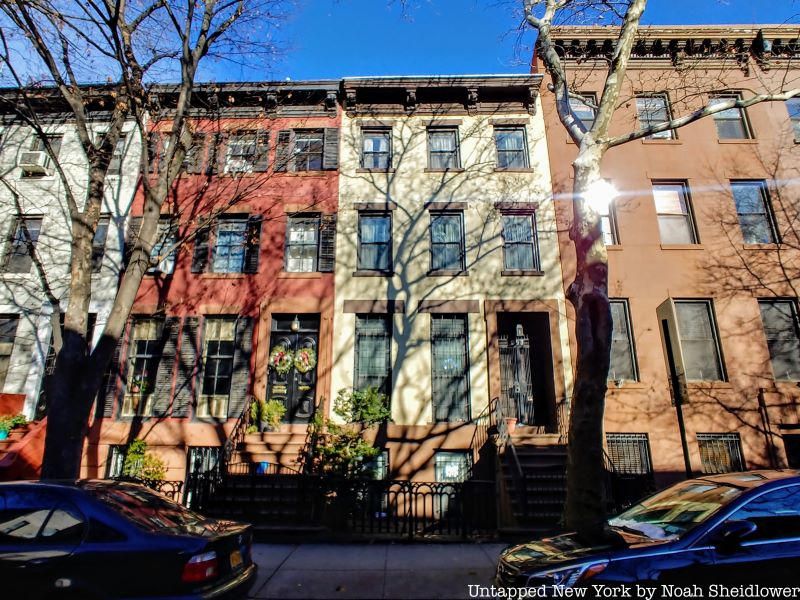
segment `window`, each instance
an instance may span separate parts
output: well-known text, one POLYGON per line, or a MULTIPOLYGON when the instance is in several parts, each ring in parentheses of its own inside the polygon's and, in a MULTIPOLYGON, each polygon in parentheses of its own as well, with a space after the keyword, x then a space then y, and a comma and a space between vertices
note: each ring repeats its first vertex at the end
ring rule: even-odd
POLYGON ((495 127, 494 131, 497 154, 497 168, 528 168, 528 163, 527 148, 525 131, 524 127, 495 127))
POLYGON ((228 140, 225 167, 225 173, 244 173, 256 171, 265 171, 267 166, 268 148, 266 132, 252 132, 240 132, 232 135, 228 140))
POLYGON ((787 110, 792 124, 795 142, 800 142, 800 98, 796 97, 786 101, 787 110))
POLYGON ((700 452, 702 473, 709 474, 736 472, 745 470, 745 466, 739 433, 697 433, 697 440, 700 452))
POLYGON ((661 243, 665 245, 688 244, 693 244, 697 243, 688 196, 688 190, 685 183, 653 183, 653 192, 659 227, 661 243))
POLYGON ((431 271, 463 271, 465 267, 464 262, 464 250, 463 213, 431 213, 431 271))
MULTIPOLYGON (((51 168, 53 160, 46 150, 44 141, 37 136, 34 136, 30 148, 32 152, 40 152, 45 153, 46 157, 44 165, 44 170, 23 170, 22 177, 39 177, 53 173, 51 168)), ((59 157, 60 149, 64 137, 60 134, 48 134, 46 137, 50 145, 52 152, 56 159, 59 157)))
POLYGON ((600 222, 603 239, 605 245, 615 245, 619 243, 614 205, 613 200, 607 204, 603 203, 596 207, 600 217, 600 222))
POLYGON ((157 370, 161 357, 160 336, 162 324, 161 320, 145 318, 134 319, 128 353, 129 357, 128 376, 126 392, 123 402, 121 416, 125 417, 140 416, 148 416, 152 414, 153 394, 155 387, 157 370))
MULTIPOLYGON (((713 118, 717 129, 718 138, 722 140, 727 139, 750 139, 751 135, 746 118, 744 110, 739 108, 729 108, 713 114, 713 118)), ((709 103, 710 108, 733 100, 741 100, 740 94, 723 94, 711 98, 709 103)))
POLYGON ((392 272, 392 226, 390 214, 380 214, 360 213, 359 221, 358 271, 366 271, 392 272))
POLYGON ((221 454, 221 446, 189 446, 187 456, 187 469, 189 473, 213 473, 219 471, 221 454))
POLYGON ((767 244, 776 242, 776 238, 766 185, 764 181, 732 181, 731 186, 744 242, 748 244, 767 244))
POLYGON ((535 218, 533 214, 519 215, 507 214, 502 216, 504 269, 510 271, 537 271, 540 267, 539 263, 538 246, 536 236, 535 218))
POLYGON ((92 271, 96 273, 101 271, 105 251, 105 247, 110 220, 109 215, 104 215, 99 218, 93 239, 92 246, 92 271))
POLYGON ((632 332, 631 327, 628 304, 626 300, 611 300, 610 303, 613 326, 610 368, 607 379, 617 381, 626 380, 633 381, 637 380, 637 376, 632 332))
POLYGON ((428 128, 428 135, 429 163, 429 169, 439 170, 454 169, 460 168, 458 133, 457 128, 428 128))
POLYGON ((233 370, 236 322, 234 318, 215 318, 205 319, 203 358, 203 372, 200 398, 198 404, 198 417, 206 417, 225 418, 227 414, 227 404, 231 389, 231 382, 233 370))
POLYGON ((114 148, 109 164, 108 171, 109 174, 117 175, 121 173, 126 146, 126 137, 124 133, 121 133, 114 148))
POLYGON ((644 433, 607 433, 606 438, 609 457, 616 473, 628 475, 648 475, 653 472, 648 435, 644 433))
POLYGON ((40 490, 10 488, 0 493, 0 545, 77 545, 82 541, 86 524, 80 512, 73 505, 49 492, 40 490))
MULTIPOLYGON (((652 96, 641 96, 636 98, 637 111, 640 127, 640 129, 647 129, 669 121, 671 118, 668 101, 666 95, 654 95, 652 96)), ((647 139, 673 139, 674 135, 674 130, 667 130, 649 135, 647 139)))
POLYGON ((176 251, 175 245, 177 241, 177 229, 176 225, 172 219, 160 219, 159 221, 156 242, 151 249, 150 258, 152 263, 157 263, 147 271, 150 274, 158 273, 169 274, 174 271, 176 251))
POLYGON ((469 362, 467 338, 467 315, 449 314, 431 314, 432 372, 432 396, 435 421, 469 421, 470 407, 469 378, 469 362))
POLYGON ((215 246, 213 252, 212 271, 216 273, 239 273, 244 272, 247 228, 247 216, 227 216, 218 220, 216 230, 215 246))
POLYGON ((768 346, 772 368, 775 379, 795 381, 800 380, 800 322, 795 302, 790 300, 759 300, 759 306, 768 346))
POLYGON ((392 330, 391 316, 387 315, 368 314, 356 316, 356 326, 354 384, 355 390, 363 390, 372 386, 388 396, 391 392, 391 352, 392 330))
POLYGON ((385 480, 388 478, 389 468, 389 454, 387 450, 382 450, 375 457, 364 461, 362 468, 362 475, 373 480, 385 480))
POLYGON ((572 95, 569 99, 570 108, 581 122, 587 130, 591 129, 594 123, 596 112, 596 107, 597 102, 595 94, 581 94, 577 97, 572 95))
POLYGON ((435 481, 445 483, 455 483, 465 481, 468 477, 471 463, 469 454, 467 452, 455 451, 439 451, 434 454, 435 481))
POLYGON ((390 169, 392 164, 391 147, 391 129, 378 128, 380 129, 363 129, 363 148, 361 166, 367 169, 390 169))
POLYGON ((123 477, 123 470, 127 449, 127 445, 110 445, 106 466, 106 478, 113 479, 117 479, 123 477))
POLYGON ((724 379, 722 363, 717 334, 710 301, 701 300, 697 301, 682 300, 675 302, 675 309, 680 340, 683 353, 686 380, 704 381, 716 381, 724 379))
POLYGON ((17 315, 4 315, 0 317, 0 391, 2 391, 6 380, 10 365, 11 358, 15 341, 19 318, 17 315))
POLYGON ((800 538, 800 485, 783 487, 767 492, 755 498, 733 513, 727 520, 745 520, 753 522, 757 527, 756 531, 747 537, 748 542, 754 541, 795 539, 800 538))
POLYGON ((323 159, 324 137, 322 130, 296 130, 295 134, 294 157, 294 171, 307 171, 322 170, 323 166, 323 159))
POLYGON ((28 273, 32 265, 32 258, 31 254, 35 249, 42 226, 42 217, 17 217, 10 234, 5 260, 5 271, 9 273, 28 273))
POLYGON ((306 215, 304 216, 289 217, 287 228, 285 268, 286 272, 315 272, 317 268, 318 246, 320 223, 319 215, 306 215))

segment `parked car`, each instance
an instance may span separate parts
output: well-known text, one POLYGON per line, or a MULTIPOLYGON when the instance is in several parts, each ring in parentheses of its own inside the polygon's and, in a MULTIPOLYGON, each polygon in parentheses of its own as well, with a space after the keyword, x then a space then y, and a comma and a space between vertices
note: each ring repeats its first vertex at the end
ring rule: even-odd
POLYGON ((796 583, 800 566, 800 471, 774 470, 717 475, 684 481, 651 496, 607 522, 607 540, 599 543, 584 543, 574 532, 510 547, 500 555, 495 582, 501 586, 530 587, 558 585, 568 587, 640 583, 690 586, 696 584, 767 584, 796 583))
POLYGON ((234 598, 245 594, 254 580, 256 569, 251 556, 252 535, 250 525, 206 518, 140 485, 128 482, 94 480, 67 483, 25 482, 0 484, 0 597, 33 599, 46 598, 104 599, 109 598, 234 598))

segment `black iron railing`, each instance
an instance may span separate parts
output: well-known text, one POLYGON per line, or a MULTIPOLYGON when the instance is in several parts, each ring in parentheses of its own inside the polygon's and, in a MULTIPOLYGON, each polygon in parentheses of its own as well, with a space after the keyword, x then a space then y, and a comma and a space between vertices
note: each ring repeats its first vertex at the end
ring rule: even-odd
POLYGON ((126 481, 143 485, 155 491, 176 502, 181 502, 184 483, 183 481, 159 480, 135 478, 131 477, 120 477, 115 480, 122 481, 126 481))
POLYGON ((245 438, 250 422, 251 405, 253 401, 253 397, 248 397, 243 409, 230 433, 226 439, 223 448, 223 459, 225 470, 227 470, 228 465, 232 462, 234 453, 244 442, 245 438))

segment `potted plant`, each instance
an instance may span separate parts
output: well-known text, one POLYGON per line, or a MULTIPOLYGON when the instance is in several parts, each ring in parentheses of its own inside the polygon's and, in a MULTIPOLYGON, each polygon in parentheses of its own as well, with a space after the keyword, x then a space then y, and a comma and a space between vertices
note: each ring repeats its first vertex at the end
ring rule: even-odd
POLYGON ((518 417, 505 417, 505 422, 507 431, 509 435, 512 435, 515 431, 518 420, 518 417))
POLYGON ((16 415, 0 415, 0 440, 4 440, 8 438, 10 431, 17 427, 23 426, 27 423, 27 419, 21 413, 16 415))
POLYGON ((281 422, 286 412, 286 408, 281 400, 272 399, 268 401, 262 400, 258 400, 259 412, 260 431, 279 431, 281 422))

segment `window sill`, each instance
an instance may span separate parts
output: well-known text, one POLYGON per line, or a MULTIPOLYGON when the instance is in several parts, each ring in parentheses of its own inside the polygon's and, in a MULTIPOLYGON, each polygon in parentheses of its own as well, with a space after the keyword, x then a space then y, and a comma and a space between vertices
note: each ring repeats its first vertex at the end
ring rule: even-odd
POLYGON ((610 245, 606 245, 606 250, 611 251, 622 251, 624 247, 620 244, 612 244, 610 245))
POLYGON ((763 243, 761 244, 743 244, 742 247, 744 250, 751 251, 777 251, 781 249, 780 244, 776 243, 763 243))
POLYGON ((336 172, 335 168, 330 170, 310 171, 283 171, 275 172, 275 175, 281 175, 299 177, 323 177, 332 172, 336 172))
POLYGON ((744 138, 742 139, 719 139, 717 140, 719 144, 759 144, 758 140, 753 138, 744 138))
POLYGON ((357 270, 352 272, 352 277, 379 277, 388 278, 393 277, 395 273, 392 271, 365 270, 364 270, 357 270))
POLYGON ((521 173, 533 173, 534 169, 530 167, 495 167, 494 170, 496 172, 521 173))
POLYGON ((464 276, 468 276, 468 270, 429 270, 426 276, 433 277, 449 277, 464 276))
POLYGON ((501 276, 544 276, 544 272, 540 270, 518 269, 510 269, 501 271, 501 276))
POLYGON ((687 387, 690 391, 693 390, 733 390, 733 385, 727 381, 710 381, 687 381, 687 387))
POLYGON ((250 274, 248 273, 237 272, 233 273, 221 273, 207 272, 205 273, 199 273, 200 277, 206 279, 234 279, 243 278, 250 274))
POLYGON ((660 139, 658 138, 654 139, 642 138, 642 144, 649 145, 682 145, 684 141, 677 139, 668 139, 670 138, 660 139))
POLYGON ((705 250, 704 246, 701 244, 661 244, 660 247, 663 250, 705 250))
POLYGON ((613 380, 607 380, 607 389, 611 392, 621 392, 627 389, 632 390, 641 390, 651 388, 648 384, 638 381, 624 379, 618 387, 613 380))
POLYGON ((458 173, 466 171, 463 167, 451 168, 441 168, 443 169, 435 168, 431 168, 429 167, 424 169, 425 173, 458 173))
POLYGON ((394 173, 396 169, 392 168, 383 168, 385 169, 377 168, 357 168, 355 173, 394 173))
POLYGON ((277 278, 282 279, 317 279, 322 277, 322 272, 289 272, 281 271, 277 276, 277 278))

